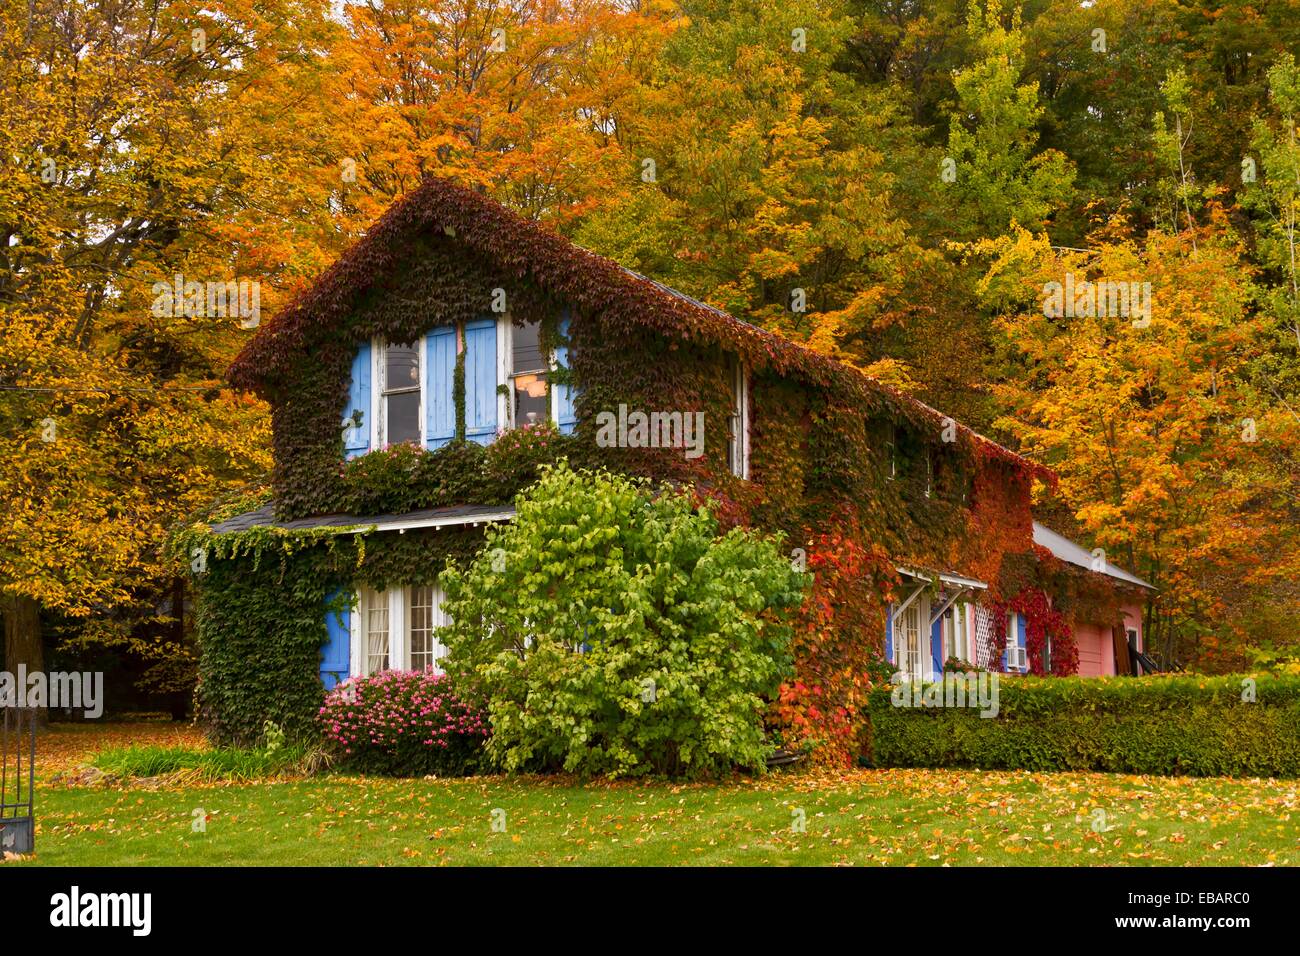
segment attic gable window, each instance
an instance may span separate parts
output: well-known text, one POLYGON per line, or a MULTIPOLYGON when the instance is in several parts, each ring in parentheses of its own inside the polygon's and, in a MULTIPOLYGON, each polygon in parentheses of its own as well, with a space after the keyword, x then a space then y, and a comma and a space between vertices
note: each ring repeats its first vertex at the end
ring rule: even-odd
POLYGON ((384 344, 379 365, 380 385, 378 426, 380 447, 406 443, 420 444, 422 435, 421 424, 421 350, 419 344, 384 344))
POLYGON ((536 322, 526 322, 521 324, 514 324, 511 330, 511 363, 509 374, 512 399, 512 419, 516 427, 547 422, 550 416, 550 401, 547 384, 548 361, 541 348, 540 339, 540 324, 536 322))

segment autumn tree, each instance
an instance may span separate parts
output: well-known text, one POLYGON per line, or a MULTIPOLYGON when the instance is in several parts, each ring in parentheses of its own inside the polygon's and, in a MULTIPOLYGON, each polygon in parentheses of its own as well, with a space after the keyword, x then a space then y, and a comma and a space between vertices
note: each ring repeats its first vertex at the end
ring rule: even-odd
POLYGON ((251 330, 280 300, 279 290, 318 270, 333 229, 323 214, 337 172, 321 164, 320 93, 325 67, 316 52, 336 34, 322 3, 138 3, 35 0, 0 6, 0 151, 9 170, 0 183, 0 480, 0 575, 8 666, 42 667, 41 619, 56 615, 74 622, 71 640, 109 643, 162 660, 177 653, 176 639, 140 643, 137 625, 159 618, 164 595, 179 604, 157 547, 177 516, 266 471, 268 435, 264 406, 222 387, 224 367, 251 330))
POLYGON ((1037 125, 1044 111, 1036 83, 1021 81, 1024 64, 1024 37, 1019 8, 1012 11, 1009 24, 1004 24, 1000 0, 988 0, 982 9, 972 0, 967 26, 978 59, 953 77, 957 104, 950 120, 946 174, 959 213, 969 222, 970 236, 999 236, 1015 225, 1041 230, 1055 211, 1071 199, 1074 170, 1067 157, 1058 151, 1038 149, 1037 125))
POLYGON ((672 15, 666 2, 629 7, 611 0, 514 0, 410 0, 380 3, 372 1, 345 6, 348 30, 331 57, 340 70, 332 120, 343 162, 356 179, 344 201, 365 221, 372 221, 398 196, 416 186, 423 175, 436 175, 483 189, 527 215, 562 225, 619 192, 616 182, 625 163, 619 141, 627 98, 653 63, 672 15))
POLYGON ((1023 232, 985 245, 994 257, 980 288, 988 304, 1003 314, 998 327, 1021 372, 995 388, 1007 412, 999 424, 1017 437, 1028 454, 1052 467, 1084 536, 1104 548, 1110 559, 1147 578, 1160 589, 1149 613, 1150 644, 1165 662, 1230 662, 1246 636, 1237 609, 1244 584, 1268 594, 1295 555, 1295 537, 1286 531, 1290 479, 1267 464, 1270 456, 1295 435, 1278 429, 1251 380, 1251 364, 1266 346, 1265 322, 1253 308, 1254 289, 1241 245, 1220 208, 1210 206, 1193 255, 1189 236, 1160 232, 1136 239, 1121 221, 1093 236, 1089 253, 1055 250, 1044 236, 1023 232))

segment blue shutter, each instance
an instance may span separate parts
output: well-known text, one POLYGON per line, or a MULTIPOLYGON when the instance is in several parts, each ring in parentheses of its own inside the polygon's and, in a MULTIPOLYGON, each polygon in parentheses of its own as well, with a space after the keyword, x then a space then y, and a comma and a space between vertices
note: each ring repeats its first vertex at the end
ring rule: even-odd
POLYGON ((931 651, 933 671, 937 677, 942 674, 943 664, 942 616, 931 625, 931 651))
MULTIPOLYGON (((349 677, 351 645, 350 624, 350 609, 345 607, 337 611, 326 611, 327 638, 322 648, 321 660, 319 670, 321 681, 327 691, 349 677)), ((342 590, 336 590, 326 597, 327 606, 341 595, 342 590)))
POLYGON ((885 610, 885 657, 892 667, 894 657, 892 635, 892 628, 893 604, 888 604, 885 610))
MULTIPOLYGON (((557 424, 561 433, 567 435, 572 434, 576 427, 577 419, 575 406, 576 390, 571 384, 560 384, 555 386, 556 398, 557 424)), ((556 365, 567 370, 569 350, 567 345, 559 345, 556 349, 556 365)), ((570 324, 570 316, 566 310, 558 325, 559 335, 567 341, 570 324)))
POLYGON ((439 448, 449 443, 455 436, 456 426, 453 388, 457 345, 456 328, 449 326, 435 329, 426 335, 425 405, 426 413, 426 446, 431 449, 439 448))
POLYGON ((370 446, 369 441, 371 429, 371 347, 369 343, 362 343, 351 365, 348 404, 341 419, 348 423, 359 411, 361 427, 348 426, 343 429, 345 457, 350 459, 366 453, 370 446))
MULTIPOLYGON (((1017 640, 1018 644, 1022 649, 1026 647, 1026 618, 1021 614, 1017 614, 1017 640)), ((1027 651, 1023 656, 1026 663, 1026 671, 1028 662, 1027 651)))
POLYGON ((465 358, 465 432, 467 439, 486 445, 491 443, 497 433, 497 333, 495 319, 484 319, 468 323, 465 328, 466 347, 465 358))

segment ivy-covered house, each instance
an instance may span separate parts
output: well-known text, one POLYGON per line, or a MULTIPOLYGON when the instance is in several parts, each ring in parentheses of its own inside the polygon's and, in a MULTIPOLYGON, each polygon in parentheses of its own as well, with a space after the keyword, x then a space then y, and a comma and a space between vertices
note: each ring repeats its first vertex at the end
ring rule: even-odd
MULTIPOLYGON (((202 697, 220 736, 246 738, 268 717, 289 723, 310 718, 323 686, 376 670, 438 667, 442 568, 481 547, 485 525, 512 520, 512 497, 554 459, 689 484, 727 521, 785 533, 793 555, 825 579, 844 578, 827 610, 842 672, 881 655, 913 679, 931 678, 951 658, 1006 671, 1113 673, 1098 636, 1128 626, 1140 651, 1144 583, 1111 567, 1092 568, 1034 527, 1030 489, 1052 473, 930 408, 854 370, 590 253, 473 191, 431 178, 397 203, 304 293, 261 328, 230 369, 232 383, 266 398, 273 410, 274 466, 269 501, 215 517, 201 547, 202 697), (836 562, 846 541, 864 560, 836 562), (1096 629, 1086 651, 1071 635, 1096 629)), ((836 700, 838 678, 806 641, 797 684, 836 700)))

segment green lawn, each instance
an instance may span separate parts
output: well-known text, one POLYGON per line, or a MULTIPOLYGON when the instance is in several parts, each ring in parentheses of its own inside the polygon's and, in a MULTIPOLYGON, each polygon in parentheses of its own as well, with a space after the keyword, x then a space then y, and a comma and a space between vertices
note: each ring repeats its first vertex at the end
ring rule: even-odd
POLYGON ((109 747, 130 745, 203 746, 201 734, 182 725, 155 723, 55 726, 38 742, 37 856, 5 865, 293 864, 614 865, 640 864, 929 865, 1016 864, 1039 865, 1300 865, 1300 781, 1169 778, 1108 775, 899 770, 822 774, 775 773, 758 780, 740 777, 722 784, 586 783, 554 778, 480 778, 464 780, 391 780, 328 776, 296 781, 160 788, 67 785, 60 777, 109 747), (493 832, 494 809, 505 810, 504 832, 493 832), (205 833, 192 830, 198 809, 206 819, 205 833))
POLYGON ((1047 864, 1285 865, 1300 862, 1300 787, 1295 782, 1171 779, 1098 775, 920 771, 865 771, 816 778, 788 775, 717 785, 584 784, 549 779, 381 780, 334 777, 291 782, 155 790, 57 787, 40 792, 36 863, 54 865, 229 864, 241 865, 452 864, 468 865, 587 864, 888 864, 892 865, 1047 864), (493 832, 493 809, 505 810, 505 832, 493 832), (206 832, 191 832, 196 809, 207 817, 206 832), (794 829, 799 809, 807 831, 794 829))

